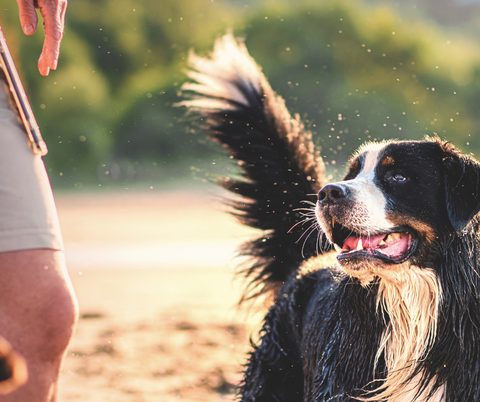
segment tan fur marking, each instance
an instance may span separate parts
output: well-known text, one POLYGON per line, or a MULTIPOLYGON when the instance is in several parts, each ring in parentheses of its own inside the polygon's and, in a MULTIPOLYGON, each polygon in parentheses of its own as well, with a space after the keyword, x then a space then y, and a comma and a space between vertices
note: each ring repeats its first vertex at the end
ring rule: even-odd
POLYGON ((427 243, 427 244, 431 244, 437 239, 437 235, 433 227, 422 221, 410 216, 403 216, 395 213, 389 212, 387 215, 387 219, 397 226, 408 225, 424 237, 427 243))
POLYGON ((394 160, 392 157, 387 157, 383 159, 381 163, 384 167, 385 166, 393 165, 395 161, 394 160))
POLYGON ((359 162, 358 159, 355 159, 351 164, 349 169, 352 171, 353 171, 357 170, 359 166, 359 162))

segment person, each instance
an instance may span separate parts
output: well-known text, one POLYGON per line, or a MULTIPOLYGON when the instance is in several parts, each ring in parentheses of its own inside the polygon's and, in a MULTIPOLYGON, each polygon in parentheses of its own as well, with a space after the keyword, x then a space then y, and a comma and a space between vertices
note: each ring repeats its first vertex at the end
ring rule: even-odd
MULTIPOLYGON (((18 121, 16 114, 9 106, 9 94, 5 91, 0 91, 0 294, 0 333, 27 362, 28 380, 24 385, 11 393, 0 396, 0 402, 55 402, 58 377, 66 349, 71 339, 78 316, 78 307, 71 282, 67 272, 59 223, 52 192, 43 161, 40 156, 34 154, 28 144, 24 128, 18 121)), ((65 13, 67 5, 67 0, 17 0, 21 25, 24 33, 29 35, 36 31, 38 21, 36 7, 44 19, 45 40, 38 63, 39 72, 44 75, 57 68, 61 40, 63 36, 65 13)))

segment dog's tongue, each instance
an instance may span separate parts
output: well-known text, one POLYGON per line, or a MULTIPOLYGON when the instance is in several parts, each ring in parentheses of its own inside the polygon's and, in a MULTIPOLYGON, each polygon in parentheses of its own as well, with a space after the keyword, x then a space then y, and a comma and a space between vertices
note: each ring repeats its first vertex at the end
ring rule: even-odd
POLYGON ((389 257, 395 257, 400 256, 407 252, 409 247, 410 235, 397 233, 398 234, 393 234, 387 237, 385 234, 366 236, 356 236, 354 235, 347 238, 344 243, 342 249, 347 252, 354 250, 377 249, 383 254, 389 257), (384 238, 386 243, 380 244, 384 238), (360 240, 362 244, 360 245, 360 240))

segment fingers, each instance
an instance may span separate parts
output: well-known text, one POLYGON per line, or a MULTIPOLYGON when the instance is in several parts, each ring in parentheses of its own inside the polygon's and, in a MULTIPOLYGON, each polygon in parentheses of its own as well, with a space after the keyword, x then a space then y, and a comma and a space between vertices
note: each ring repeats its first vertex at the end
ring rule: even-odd
POLYGON ((48 75, 51 69, 56 70, 60 52, 60 46, 64 31, 65 20, 65 16, 68 0, 18 0, 20 22, 24 33, 30 35, 34 33, 37 27, 38 19, 35 8, 38 8, 44 20, 45 38, 43 48, 38 63, 39 73, 45 76, 48 75))
POLYGON ((45 39, 42 51, 38 63, 39 72, 43 75, 48 75, 50 70, 51 69, 55 70, 57 67, 60 50, 60 46, 64 31, 65 20, 65 16, 67 5, 67 0, 38 0, 38 5, 41 13, 44 19, 45 39))
POLYGON ((36 11, 34 6, 34 2, 31 0, 17 0, 18 5, 19 9, 19 17, 23 32, 27 35, 30 35, 34 33, 37 27, 38 19, 36 11))
POLYGON ((49 63, 49 59, 48 61, 46 55, 48 51, 46 43, 47 43, 47 40, 45 40, 42 51, 40 57, 38 61, 38 67, 40 74, 44 76, 48 76, 51 68, 51 66, 49 63))

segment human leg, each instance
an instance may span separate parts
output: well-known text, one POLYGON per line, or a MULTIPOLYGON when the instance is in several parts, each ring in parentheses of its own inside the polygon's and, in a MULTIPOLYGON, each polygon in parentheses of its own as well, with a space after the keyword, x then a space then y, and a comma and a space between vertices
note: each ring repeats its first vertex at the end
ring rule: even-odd
POLYGON ((14 349, 26 359, 29 376, 27 383, 9 395, 0 396, 0 402, 55 402, 57 380, 66 348, 72 335, 78 314, 78 309, 71 283, 66 270, 63 252, 49 249, 32 249, 0 253, 0 332, 12 345, 14 349))
POLYGON ((0 402, 55 402, 58 375, 66 348, 71 337, 77 319, 78 309, 65 264, 62 239, 52 192, 42 159, 28 147, 25 133, 9 104, 6 93, 0 89, 0 300, 0 333, 26 360, 29 377, 27 383, 10 394, 0 397, 0 402))

